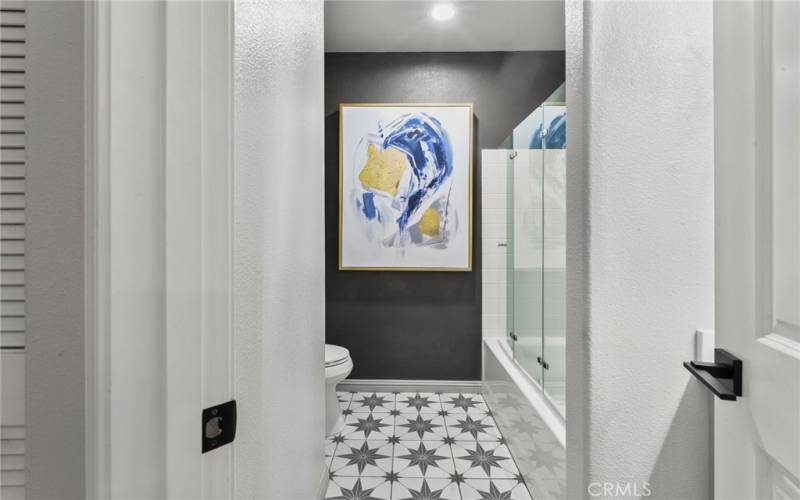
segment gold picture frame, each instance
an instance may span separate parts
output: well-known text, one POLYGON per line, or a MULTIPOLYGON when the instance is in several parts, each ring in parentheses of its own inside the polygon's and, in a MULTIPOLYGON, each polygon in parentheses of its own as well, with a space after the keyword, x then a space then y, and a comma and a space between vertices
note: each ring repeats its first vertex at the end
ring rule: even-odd
POLYGON ((474 110, 473 103, 458 102, 458 103, 339 103, 338 138, 338 160, 339 164, 338 207, 338 267, 340 271, 394 271, 433 272, 471 272, 473 268, 473 204, 474 190, 473 186, 474 178, 474 110), (417 108, 436 108, 455 107, 468 108, 469 112, 467 158, 468 156, 467 191, 468 208, 467 239, 467 267, 401 267, 379 267, 347 266, 343 265, 343 161, 344 109, 349 107, 417 108))

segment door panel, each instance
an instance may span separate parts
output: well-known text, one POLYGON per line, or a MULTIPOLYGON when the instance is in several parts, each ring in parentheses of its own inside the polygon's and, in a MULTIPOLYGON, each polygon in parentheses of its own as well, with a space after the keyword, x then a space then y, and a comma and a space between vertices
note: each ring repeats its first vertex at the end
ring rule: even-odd
POLYGON ((800 367, 800 292, 800 193, 798 175, 800 81, 798 77, 800 10, 796 2, 728 2, 715 4, 715 131, 716 179, 716 344, 744 360, 743 397, 734 402, 717 400, 715 408, 715 493, 717 498, 796 498, 800 487, 800 367))

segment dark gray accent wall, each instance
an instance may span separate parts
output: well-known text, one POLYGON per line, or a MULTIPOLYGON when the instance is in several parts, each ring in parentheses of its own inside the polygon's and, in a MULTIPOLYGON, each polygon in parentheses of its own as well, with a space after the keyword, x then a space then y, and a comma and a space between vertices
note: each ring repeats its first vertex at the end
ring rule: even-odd
POLYGON ((481 353, 480 150, 497 147, 511 132, 514 127, 542 102, 564 81, 565 62, 564 51, 536 52, 384 53, 327 53, 325 61, 325 115, 326 342, 349 348, 355 366, 350 379, 407 379, 476 380, 481 378, 481 353), (473 272, 440 272, 338 271, 338 106, 340 102, 472 102, 474 106, 474 129, 473 272))

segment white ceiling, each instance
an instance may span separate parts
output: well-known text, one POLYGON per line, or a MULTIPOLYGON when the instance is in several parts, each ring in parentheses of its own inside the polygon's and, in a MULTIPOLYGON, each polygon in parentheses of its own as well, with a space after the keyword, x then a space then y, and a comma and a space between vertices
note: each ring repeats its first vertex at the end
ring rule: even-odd
POLYGON ((435 22, 428 13, 436 1, 401 0, 325 0, 325 48, 327 52, 406 52, 451 51, 459 52, 484 51, 564 50, 564 0, 465 0, 452 2, 456 11, 455 17, 447 22, 435 22))

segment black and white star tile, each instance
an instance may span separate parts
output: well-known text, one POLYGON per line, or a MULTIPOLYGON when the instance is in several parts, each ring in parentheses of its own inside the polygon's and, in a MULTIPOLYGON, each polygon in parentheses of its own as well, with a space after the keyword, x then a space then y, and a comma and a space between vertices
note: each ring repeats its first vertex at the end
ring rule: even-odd
POLYGON ((488 406, 480 395, 470 394, 463 394, 445 393, 441 395, 442 407, 451 416, 456 416, 461 417, 468 415, 473 417, 480 416, 486 416, 489 412, 488 406))
POLYGON ((486 415, 467 414, 460 416, 446 416, 445 420, 449 435, 456 441, 499 441, 502 437, 492 416, 486 415))
POLYGON ((395 418, 393 415, 384 413, 353 413, 345 416, 344 421, 344 426, 340 434, 347 440, 355 440, 359 439, 364 440, 386 440, 394 434, 395 418))
POLYGON ((448 432, 446 427, 445 418, 434 414, 419 413, 414 415, 408 414, 401 414, 396 417, 395 422, 395 435, 401 441, 440 441, 444 438, 448 437, 448 432))
POLYGON ((338 434, 327 437, 325 449, 330 478, 326 499, 370 500, 531 500, 526 486, 483 398, 478 394, 396 393, 352 393, 340 392, 339 399, 345 418, 344 429, 338 434))
POLYGON ((519 473, 508 448, 504 445, 498 442, 466 441, 458 441, 452 445, 452 449, 457 472, 461 473, 468 479, 515 479, 519 473))
POLYGON ((455 468, 450 447, 441 440, 424 442, 420 441, 401 441, 395 445, 393 469, 401 477, 450 478, 455 472, 455 468))
POLYGON ((330 471, 332 475, 349 476, 382 477, 392 471, 393 451, 393 445, 385 440, 370 441, 366 440, 356 441, 345 440, 336 447, 330 466, 330 471))
POLYGON ((397 395, 395 406, 399 413, 406 415, 407 414, 414 416, 417 414, 437 414, 442 411, 439 395, 432 393, 401 393, 397 395))
POLYGON ((352 399, 349 409, 354 413, 389 413, 395 409, 395 394, 391 393, 377 392, 379 393, 354 393, 352 399))
POLYGON ((466 480, 461 486, 462 500, 506 500, 529 499, 530 496, 524 484, 514 480, 466 480))

